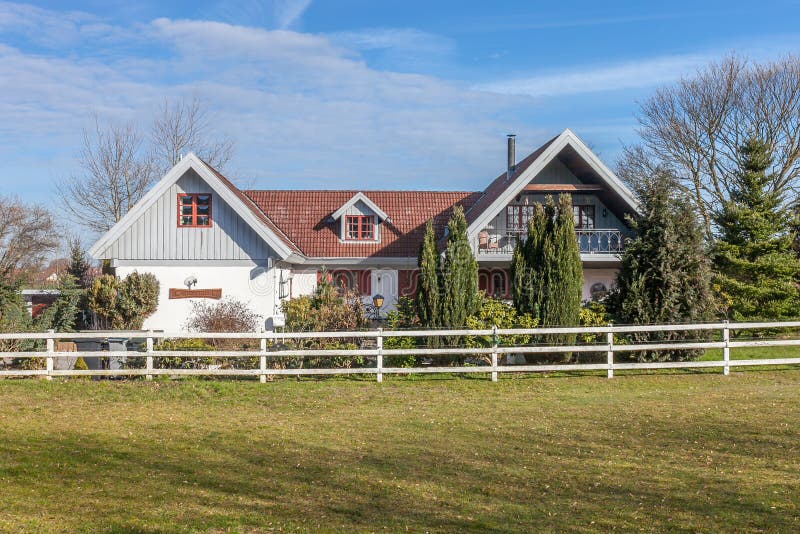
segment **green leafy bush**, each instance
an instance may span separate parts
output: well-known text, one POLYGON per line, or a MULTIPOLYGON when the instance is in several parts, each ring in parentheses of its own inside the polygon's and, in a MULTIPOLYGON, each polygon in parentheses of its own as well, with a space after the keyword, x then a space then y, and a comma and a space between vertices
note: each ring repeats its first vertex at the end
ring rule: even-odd
MULTIPOLYGON (((502 329, 520 328, 527 329, 536 327, 539 321, 529 313, 519 313, 512 305, 489 296, 482 296, 479 301, 478 312, 467 318, 466 325, 468 329, 477 330, 491 329, 495 327, 502 329)), ((512 335, 497 335, 498 346, 518 346, 530 343, 532 336, 523 334, 516 334, 512 335)), ((484 336, 465 336, 465 343, 467 347, 490 347, 495 343, 492 335, 484 336)), ((483 358, 487 363, 491 363, 490 357, 484 354, 483 358)))
MULTIPOLYGON (((299 297, 282 302, 281 306, 285 317, 286 330, 292 332, 361 330, 366 326, 367 322, 360 296, 356 291, 339 288, 327 281, 327 277, 323 275, 313 294, 299 297)), ((327 339, 294 340, 287 344, 292 348, 331 349, 359 348, 359 344, 354 340, 338 339, 327 339)), ((308 358, 303 362, 293 359, 282 363, 299 365, 351 367, 363 365, 363 357, 358 356, 348 357, 323 357, 308 358)), ((270 358, 277 363, 281 360, 270 358)))
MULTIPOLYGON (((421 324, 416 312, 416 303, 411 299, 407 297, 400 297, 395 310, 390 311, 387 315, 385 325, 385 330, 397 330, 419 328, 421 324)), ((407 336, 400 337, 385 337, 383 341, 383 347, 386 349, 412 349, 417 347, 419 338, 407 336)), ((384 358, 385 367, 414 367, 417 362, 417 357, 411 353, 406 355, 388 356, 384 358)))
POLYGON ((78 357, 73 366, 74 371, 75 370, 88 370, 88 367, 85 361, 82 357, 78 357))
POLYGON ((127 329, 136 330, 141 329, 144 320, 156 311, 158 303, 159 283, 156 277, 150 273, 139 274, 136 270, 123 279, 107 274, 95 279, 87 291, 87 305, 96 317, 96 327, 100 329, 127 329))
MULTIPOLYGON (((165 369, 192 369, 205 368, 214 363, 215 359, 211 356, 207 357, 154 357, 154 368, 165 369)), ((154 345, 154 351, 213 351, 215 348, 204 340, 195 338, 183 338, 179 339, 165 339, 154 345)))

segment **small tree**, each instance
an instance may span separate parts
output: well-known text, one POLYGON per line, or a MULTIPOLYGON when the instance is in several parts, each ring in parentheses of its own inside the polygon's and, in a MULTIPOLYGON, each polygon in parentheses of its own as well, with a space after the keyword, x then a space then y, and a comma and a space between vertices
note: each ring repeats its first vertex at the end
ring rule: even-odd
POLYGON ((158 306, 159 283, 156 277, 151 273, 138 274, 135 270, 125 278, 120 286, 118 301, 118 308, 122 328, 141 329, 145 319, 154 313, 158 306))
MULTIPOLYGON (((456 206, 447 226, 448 230, 447 241, 441 277, 441 292, 440 325, 447 328, 461 328, 465 326, 467 317, 476 312, 478 305, 478 266, 468 240, 466 220, 462 206, 456 206)), ((458 344, 458 338, 448 340, 450 344, 458 344)))
POLYGON ((732 181, 730 197, 713 219, 718 228, 718 238, 714 246, 715 285, 721 296, 729 317, 736 321, 757 319, 774 320, 792 319, 800 316, 800 297, 797 286, 800 276, 800 261, 793 252, 795 219, 791 210, 783 207, 783 195, 773 187, 775 179, 768 171, 772 165, 772 156, 765 143, 751 138, 739 149, 742 157, 741 170, 732 181))
POLYGON ((67 272, 60 276, 58 286, 59 294, 53 304, 48 307, 37 317, 35 324, 38 330, 45 330, 52 329, 58 332, 71 332, 78 326, 81 313, 81 303, 83 296, 83 290, 79 288, 73 276, 67 272))
POLYGON ((102 275, 94 280, 91 286, 87 291, 87 305, 96 316, 96 327, 100 329, 138 329, 142 328, 144 320, 156 311, 158 303, 159 283, 155 276, 150 273, 140 274, 134 271, 123 280, 111 275, 102 275))
MULTIPOLYGON (((608 298, 609 311, 616 321, 625 324, 681 323, 707 321, 713 313, 713 300, 710 285, 711 272, 707 252, 704 245, 703 229, 688 199, 670 187, 675 181, 667 174, 661 179, 648 180, 649 185, 642 190, 640 206, 642 216, 630 223, 639 236, 627 242, 615 284, 608 298)), ((651 333, 631 333, 631 340, 635 342, 660 341, 676 341, 696 335, 692 332, 678 332, 666 331, 651 333)), ((632 355, 640 361, 655 361, 696 357, 700 353, 689 351, 648 351, 632 355)))
POLYGON ((440 295, 439 288, 440 266, 440 257, 437 247, 432 221, 428 221, 418 257, 419 274, 415 304, 420 323, 424 326, 431 328, 437 326, 440 310, 440 295))
POLYGON ((83 289, 87 289, 91 283, 91 266, 87 258, 86 253, 81 244, 78 238, 74 237, 69 240, 70 256, 70 264, 67 270, 68 274, 72 276, 77 286, 83 289))

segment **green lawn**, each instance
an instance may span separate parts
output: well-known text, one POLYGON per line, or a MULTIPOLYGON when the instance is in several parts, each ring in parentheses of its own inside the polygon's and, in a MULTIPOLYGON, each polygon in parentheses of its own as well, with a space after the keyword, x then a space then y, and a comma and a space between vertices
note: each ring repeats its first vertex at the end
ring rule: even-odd
POLYGON ((352 531, 502 531, 593 530, 800 531, 800 370, 719 374, 676 374, 625 376, 610 380, 598 376, 506 378, 494 384, 484 379, 389 379, 381 385, 369 380, 287 380, 269 383, 222 381, 147 382, 0 380, 0 531, 111 531, 115 532, 325 530, 352 531))

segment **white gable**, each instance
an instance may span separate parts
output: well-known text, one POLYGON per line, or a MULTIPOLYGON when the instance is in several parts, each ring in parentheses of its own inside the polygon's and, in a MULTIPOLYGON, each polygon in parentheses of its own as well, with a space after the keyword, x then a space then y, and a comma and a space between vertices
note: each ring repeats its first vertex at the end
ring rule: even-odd
POLYGON ((193 154, 189 154, 168 173, 113 227, 92 246, 89 252, 94 258, 111 258, 111 252, 128 256, 132 259, 144 259, 151 254, 158 254, 154 248, 161 234, 160 246, 167 247, 161 253, 170 256, 156 259, 175 259, 178 251, 183 259, 201 259, 216 246, 225 246, 229 259, 236 259, 240 254, 262 256, 270 250, 283 260, 292 252, 250 209, 208 166, 193 154), (176 192, 207 192, 213 195, 212 217, 214 223, 212 228, 177 228, 176 192), (235 242, 238 249, 234 250, 233 244, 222 244, 223 235, 235 242), (266 246, 259 247, 255 242, 255 237, 261 239, 266 246), (190 187, 203 187, 205 191, 189 191, 190 187), (196 252, 188 251, 191 246, 196 252))
POLYGON ((362 192, 358 192, 335 212, 330 216, 334 220, 338 220, 344 215, 350 213, 353 208, 364 215, 376 215, 379 219, 390 222, 390 218, 387 214, 362 192))

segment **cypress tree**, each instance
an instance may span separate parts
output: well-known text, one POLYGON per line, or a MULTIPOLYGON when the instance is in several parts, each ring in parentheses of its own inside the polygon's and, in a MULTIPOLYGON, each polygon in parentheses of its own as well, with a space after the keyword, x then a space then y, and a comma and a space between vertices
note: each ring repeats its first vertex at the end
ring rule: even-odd
POLYGON ((437 246, 432 221, 428 221, 418 255, 418 264, 419 274, 417 292, 415 298, 416 310, 421 323, 424 327, 436 327, 438 323, 440 308, 439 280, 440 274, 440 257, 437 246))
MULTIPOLYGON (((650 177, 640 194, 641 217, 630 222, 638 237, 627 242, 621 260, 621 267, 617 274, 614 287, 607 301, 609 311, 616 321, 625 324, 651 324, 701 322, 709 320, 713 312, 713 298, 710 285, 711 271, 702 228, 688 198, 678 192, 671 186, 674 182, 669 174, 661 170, 659 175, 650 177)), ((700 352, 685 351, 657 351, 636 353, 631 356, 640 361, 682 360, 696 357, 700 352)), ((676 341, 696 336, 697 332, 653 332, 629 334, 632 342, 660 341, 676 341)))
POLYGON ((547 326, 573 326, 578 325, 583 283, 581 258, 575 233, 571 196, 562 194, 558 200, 558 204, 554 220, 549 223, 552 228, 552 233, 548 234, 549 241, 543 249, 546 255, 543 264, 546 268, 547 281, 543 288, 541 324, 547 326))
POLYGON ((734 180, 730 198, 715 215, 714 220, 718 229, 718 238, 714 246, 715 285, 731 320, 782 320, 800 317, 800 298, 796 284, 800 278, 800 261, 793 251, 795 218, 792 211, 784 207, 781 193, 773 188, 774 178, 768 171, 772 163, 772 156, 766 144, 752 137, 740 148, 741 168, 734 180))
MULTIPOLYGON (((448 231, 443 267, 440 279, 441 298, 440 309, 440 325, 447 328, 462 328, 466 323, 466 318, 476 312, 479 303, 478 286, 478 265, 471 249, 467 235, 467 224, 462 206, 456 206, 447 225, 448 231)), ((449 340, 451 344, 456 344, 458 340, 449 340)))
POLYGON ((516 244, 511 266, 512 292, 516 309, 521 313, 529 313, 538 319, 541 325, 546 302, 546 295, 551 277, 553 252, 553 223, 555 207, 549 196, 546 205, 535 204, 532 216, 528 223, 526 239, 516 244))

